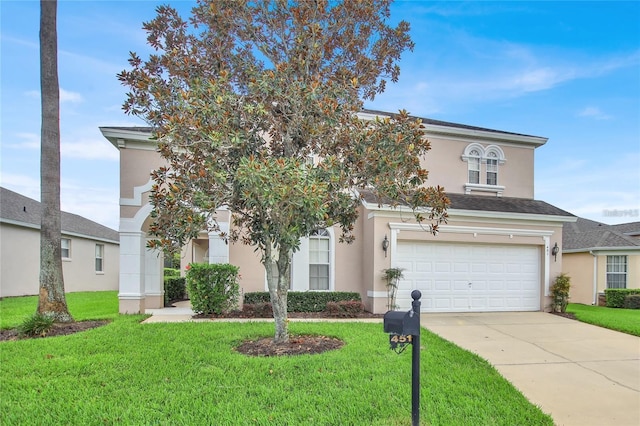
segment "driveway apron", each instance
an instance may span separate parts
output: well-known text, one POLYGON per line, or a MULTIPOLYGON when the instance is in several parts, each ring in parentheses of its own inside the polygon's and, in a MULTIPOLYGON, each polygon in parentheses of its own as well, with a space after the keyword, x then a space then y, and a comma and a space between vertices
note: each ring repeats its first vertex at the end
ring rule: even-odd
POLYGON ((505 313, 422 314, 421 322, 422 326, 463 348, 477 354, 489 362, 533 403, 552 416, 557 425, 570 426, 640 426, 640 338, 591 325, 543 312, 511 312, 505 313))

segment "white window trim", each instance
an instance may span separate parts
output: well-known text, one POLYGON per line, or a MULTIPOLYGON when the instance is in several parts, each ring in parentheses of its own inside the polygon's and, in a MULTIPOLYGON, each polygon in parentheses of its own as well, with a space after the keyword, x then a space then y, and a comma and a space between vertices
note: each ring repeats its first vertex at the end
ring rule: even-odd
MULTIPOLYGON (((620 288, 624 288, 624 289, 628 288, 628 280, 629 264, 629 260, 627 255, 621 255, 617 254, 615 255, 607 255, 605 261, 605 288, 610 289, 608 288, 613 288, 615 289, 620 288), (623 258, 624 262, 625 272, 609 272, 608 270, 610 265, 609 260, 610 257, 623 258), (625 286, 623 287, 609 287, 609 275, 623 275, 625 278, 625 286)), ((617 263, 616 265, 620 266, 622 263, 617 263)))

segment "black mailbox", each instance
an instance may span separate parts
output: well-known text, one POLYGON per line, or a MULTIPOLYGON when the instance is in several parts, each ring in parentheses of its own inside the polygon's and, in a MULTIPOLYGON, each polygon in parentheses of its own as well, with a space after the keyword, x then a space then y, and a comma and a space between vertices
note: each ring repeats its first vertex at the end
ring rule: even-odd
POLYGON ((384 328, 384 332, 401 335, 419 335, 420 326, 419 315, 414 313, 413 311, 389 311, 384 314, 383 322, 384 328))

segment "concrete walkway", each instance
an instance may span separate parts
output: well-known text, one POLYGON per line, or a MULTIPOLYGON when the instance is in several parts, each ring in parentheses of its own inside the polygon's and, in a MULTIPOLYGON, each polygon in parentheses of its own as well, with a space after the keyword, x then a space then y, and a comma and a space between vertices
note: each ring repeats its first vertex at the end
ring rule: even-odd
MULTIPOLYGON (((515 312, 517 313, 421 314, 421 325, 431 331, 465 349, 477 354, 489 362, 533 403, 552 416, 557 426, 640 426, 640 338, 542 312, 515 312)), ((188 301, 175 303, 176 307, 161 309, 147 309, 146 313, 153 315, 143 322, 229 321, 274 321, 270 319, 230 319, 226 320, 194 319, 190 305, 188 301)), ((325 321, 320 319, 290 319, 294 321, 325 321)), ((381 319, 363 319, 362 322, 382 322, 381 319)))
POLYGON ((542 312, 520 312, 516 313, 422 314, 421 325, 447 340, 486 359, 533 403, 552 416, 556 424, 564 426, 640 426, 640 338, 542 312))

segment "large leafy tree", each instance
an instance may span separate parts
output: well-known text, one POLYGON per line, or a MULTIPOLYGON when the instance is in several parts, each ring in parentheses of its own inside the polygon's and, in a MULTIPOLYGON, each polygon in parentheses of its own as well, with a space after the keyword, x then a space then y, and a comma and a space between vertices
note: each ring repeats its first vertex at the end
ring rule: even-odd
POLYGON ((61 221, 60 198, 60 165, 59 88, 57 62, 57 0, 41 0, 40 29, 41 105, 42 112, 41 135, 41 199, 42 209, 41 220, 39 298, 37 312, 52 317, 59 322, 72 322, 73 319, 68 310, 65 296, 61 255, 61 221))
POLYGON ((390 0, 348 1, 343 2, 278 0, 266 1, 200 0, 187 23, 172 7, 159 6, 156 18, 144 24, 149 44, 157 51, 146 60, 131 52, 130 68, 117 76, 130 89, 123 110, 142 118, 151 125, 167 164, 153 173, 152 201, 154 208, 151 232, 159 238, 150 244, 175 248, 204 229, 219 230, 214 212, 223 206, 232 212, 233 226, 227 238, 256 246, 261 251, 274 313, 276 343, 287 341, 287 294, 292 254, 298 249, 300 239, 317 229, 337 225, 341 226, 341 241, 350 242, 360 200, 355 189, 364 187, 393 204, 403 203, 416 209, 416 217, 433 232, 446 215, 447 200, 441 188, 424 187, 428 172, 420 167, 420 158, 431 147, 422 134, 421 123, 402 111, 392 117, 372 120, 358 119, 364 100, 371 100, 385 89, 387 80, 396 81, 400 71, 397 63, 403 51, 413 48, 407 21, 393 27, 388 25, 390 0))

